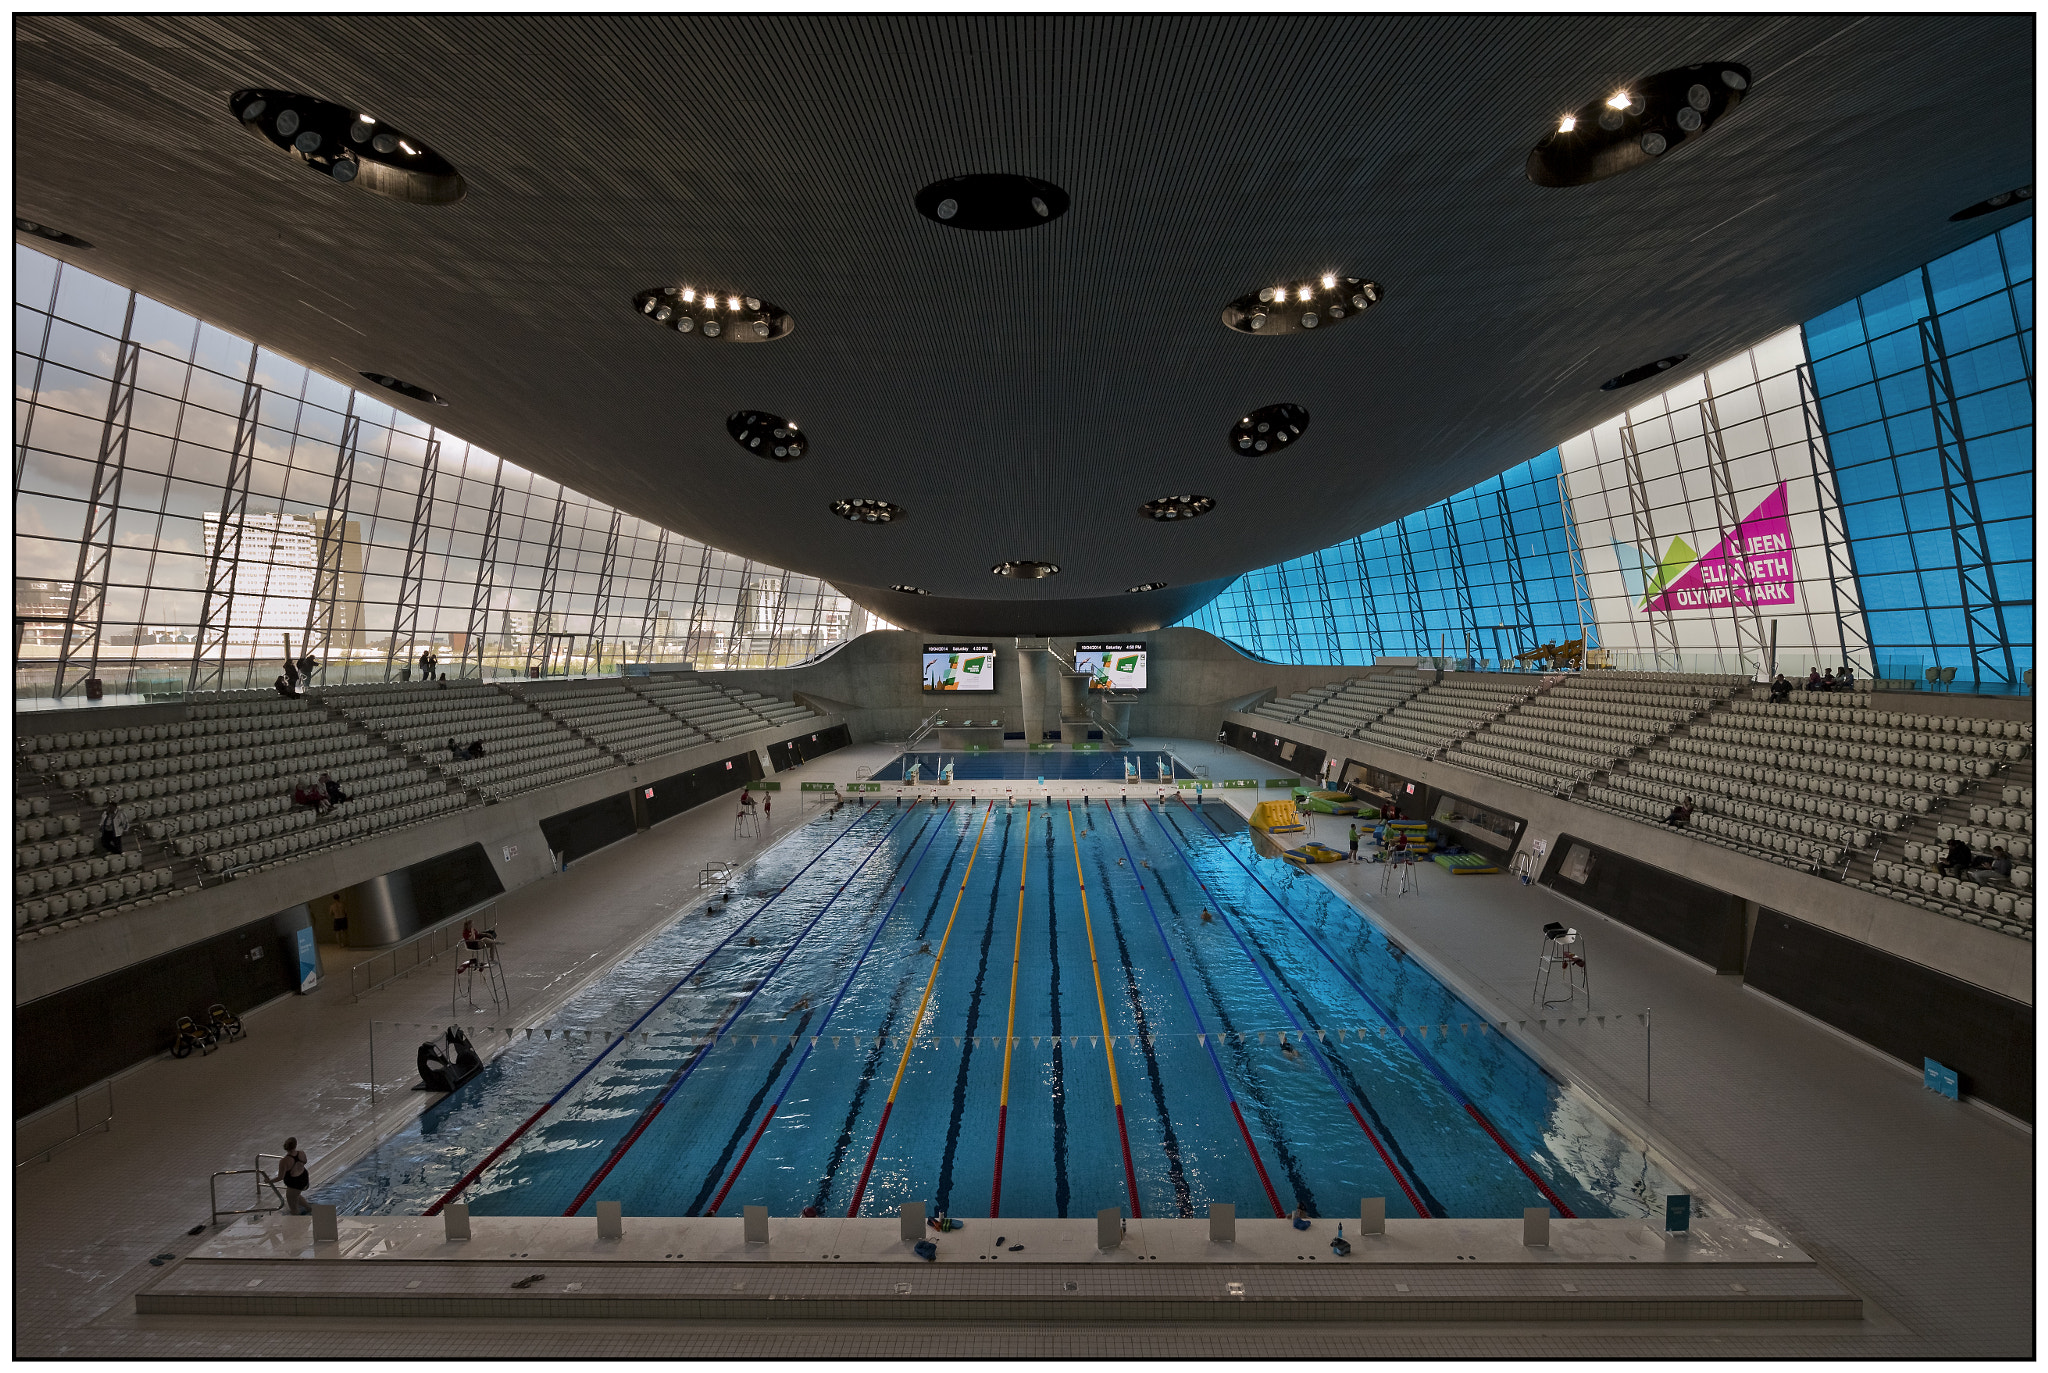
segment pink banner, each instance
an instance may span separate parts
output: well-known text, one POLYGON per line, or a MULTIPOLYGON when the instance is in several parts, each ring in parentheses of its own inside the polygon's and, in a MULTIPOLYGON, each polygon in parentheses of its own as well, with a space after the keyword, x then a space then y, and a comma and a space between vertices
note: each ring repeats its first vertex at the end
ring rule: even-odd
POLYGON ((1781 484, 1697 563, 1670 583, 1645 609, 1645 613, 1677 612, 1752 605, 1765 606, 1794 604, 1796 597, 1794 558, 1785 484, 1781 484))

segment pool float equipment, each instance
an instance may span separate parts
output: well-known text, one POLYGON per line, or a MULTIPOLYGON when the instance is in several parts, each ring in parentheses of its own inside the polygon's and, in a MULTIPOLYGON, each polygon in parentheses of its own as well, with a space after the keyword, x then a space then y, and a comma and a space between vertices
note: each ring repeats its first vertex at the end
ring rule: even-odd
POLYGON ((1252 827, 1270 833, 1305 833, 1305 826, 1301 820, 1291 799, 1261 801, 1254 807, 1249 822, 1252 827))
POLYGON ((1345 815, 1358 815, 1364 809, 1363 804, 1344 792, 1296 790, 1293 797, 1298 808, 1324 814, 1345 815))
POLYGON ((1343 861, 1345 854, 1337 849, 1318 843, 1312 842, 1298 848, 1286 850, 1284 854, 1285 859, 1300 866, 1315 864, 1333 863, 1343 861))
POLYGON ((1435 863, 1455 875, 1475 875, 1496 874, 1500 871, 1492 861, 1474 853, 1438 853, 1432 858, 1435 863))
POLYGON ((914 1253, 921 1259, 928 1262, 936 1261, 937 1251, 937 1245, 932 1240, 920 1240, 914 1246, 914 1253))

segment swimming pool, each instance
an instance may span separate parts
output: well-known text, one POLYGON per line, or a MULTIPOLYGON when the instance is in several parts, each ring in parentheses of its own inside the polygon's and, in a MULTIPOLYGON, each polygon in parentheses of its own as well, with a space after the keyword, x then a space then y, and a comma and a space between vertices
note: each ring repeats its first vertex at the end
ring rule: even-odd
POLYGON ((954 766, 954 781, 985 780, 1033 780, 1038 779, 1123 781, 1127 762, 1137 767, 1143 780, 1156 782, 1163 767, 1169 778, 1194 778, 1197 774, 1169 752, 1155 749, 1107 749, 1100 751, 1041 750, 913 752, 897 756, 872 774, 873 780, 901 781, 913 765, 921 767, 920 780, 931 781, 949 763, 954 766))
POLYGON ((963 1216, 1084 1216, 1113 1205, 1138 1215, 1199 1216, 1210 1202, 1234 1202, 1247 1217, 1292 1210, 1355 1216, 1360 1196, 1386 1196, 1389 1216, 1503 1217, 1546 1202, 1576 1216, 1647 1216, 1675 1186, 1647 1157, 1310 875, 1256 854, 1241 819, 1223 805, 1066 803, 970 806, 957 801, 873 807, 815 819, 760 860, 730 917, 679 919, 571 1002, 553 1035, 523 1036, 473 1081, 316 1194, 348 1213, 422 1213, 459 1186, 476 1214, 589 1214, 596 1198, 622 1201, 626 1215, 736 1214, 742 1204, 766 1204, 773 1214, 883 1214, 912 1199, 963 1216))

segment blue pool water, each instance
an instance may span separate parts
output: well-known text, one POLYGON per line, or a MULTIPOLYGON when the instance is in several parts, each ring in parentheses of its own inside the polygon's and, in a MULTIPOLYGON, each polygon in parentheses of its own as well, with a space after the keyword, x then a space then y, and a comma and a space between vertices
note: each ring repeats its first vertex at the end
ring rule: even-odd
POLYGON ((1210 1202, 1234 1202, 1247 1217, 1302 1205, 1315 1214, 1356 1215, 1360 1196, 1386 1196, 1389 1215, 1507 1216, 1546 1200, 1517 1157, 1577 1216, 1647 1216, 1674 1184, 1578 1097, 1551 1078, 1311 875, 1257 855, 1241 819, 1222 805, 967 805, 957 801, 848 810, 813 820, 760 860, 728 915, 677 920, 574 999, 548 1034, 522 1035, 480 1076, 315 1195, 349 1213, 421 1213, 550 1100, 559 1097, 465 1192, 477 1214, 590 1214, 595 1199, 620 1200, 627 1215, 689 1215, 764 1203, 775 1213, 884 1214, 912 1199, 965 1216, 990 1215, 1001 1143, 1000 1215, 1083 1216, 1112 1205, 1149 1215, 1200 1216, 1210 1202), (1499 1141, 1462 1105, 1473 1101, 1499 1141))
POLYGON ((1127 761, 1136 765, 1144 781, 1157 781, 1163 766, 1169 778, 1192 778, 1197 775, 1173 755, 1158 750, 1106 749, 1102 751, 1041 750, 917 752, 900 755, 872 774, 875 780, 900 781, 913 765, 921 766, 920 780, 931 781, 947 763, 953 764, 955 781, 1014 779, 1102 780, 1122 781, 1127 761))

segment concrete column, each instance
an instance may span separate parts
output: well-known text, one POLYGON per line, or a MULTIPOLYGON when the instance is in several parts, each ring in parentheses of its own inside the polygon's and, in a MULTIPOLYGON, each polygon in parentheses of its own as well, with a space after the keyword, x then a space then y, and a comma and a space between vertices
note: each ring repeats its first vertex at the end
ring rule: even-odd
POLYGON ((417 931, 419 923, 408 871, 402 868, 348 888, 343 894, 349 925, 349 944, 353 947, 374 947, 395 943, 417 931))
POLYGON ((1049 655, 1040 650, 1025 649, 1018 652, 1018 671, 1022 710, 1022 728, 1027 746, 1041 741, 1044 727, 1044 674, 1049 655))

